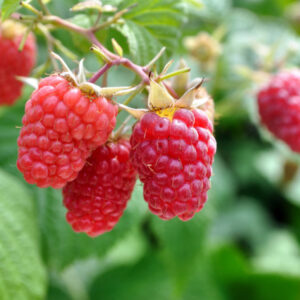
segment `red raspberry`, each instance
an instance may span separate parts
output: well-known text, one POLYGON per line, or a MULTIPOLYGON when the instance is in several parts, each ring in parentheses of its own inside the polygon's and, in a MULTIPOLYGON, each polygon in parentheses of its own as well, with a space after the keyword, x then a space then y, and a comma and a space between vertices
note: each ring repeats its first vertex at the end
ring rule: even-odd
POLYGON ((300 76, 300 70, 292 70, 290 71, 284 71, 274 76, 269 83, 264 88, 260 90, 257 96, 258 102, 258 107, 261 121, 275 137, 285 142, 294 152, 300 152, 300 76))
POLYGON ((131 154, 131 158, 133 165, 138 171, 141 180, 144 184, 144 197, 151 211, 162 219, 171 219, 177 216, 183 221, 191 219, 195 213, 200 211, 207 199, 207 192, 210 187, 211 168, 214 155, 216 151, 216 141, 212 134, 213 126, 204 111, 197 109, 190 110, 186 109, 179 109, 174 113, 172 121, 165 117, 161 117, 157 114, 153 112, 146 113, 139 122, 136 123, 130 140, 132 148, 131 154))
POLYGON ((83 167, 87 158, 93 150, 106 142, 115 125, 117 112, 117 107, 104 97, 97 97, 93 98, 86 95, 78 88, 73 86, 64 78, 58 75, 53 75, 40 81, 38 89, 34 91, 31 97, 26 104, 25 109, 25 114, 22 121, 23 125, 18 139, 19 153, 17 164, 18 168, 24 175, 26 181, 32 184, 36 184, 40 187, 46 187, 51 186, 55 188, 62 188, 67 182, 75 179, 78 173, 83 167))
POLYGON ((136 172, 130 162, 129 156, 130 146, 129 141, 122 139, 114 143, 109 142, 105 145, 101 146, 94 151, 92 155, 88 160, 85 166, 80 172, 76 180, 66 185, 63 190, 64 204, 68 211, 65 217, 75 232, 85 232, 92 237, 99 235, 111 230, 116 224, 122 215, 131 196, 136 180, 136 172))
POLYGON ((23 83, 15 78, 17 76, 28 76, 30 73, 35 63, 36 53, 35 37, 30 33, 27 38, 22 51, 18 51, 18 48, 25 31, 23 26, 14 22, 9 20, 0 25, 0 100, 0 104, 12 105, 21 94, 23 83))

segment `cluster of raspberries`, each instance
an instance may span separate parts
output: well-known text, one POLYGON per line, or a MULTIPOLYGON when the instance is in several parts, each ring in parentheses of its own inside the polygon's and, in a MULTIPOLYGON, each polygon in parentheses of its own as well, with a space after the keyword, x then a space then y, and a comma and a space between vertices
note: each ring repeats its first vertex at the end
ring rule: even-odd
POLYGON ((144 186, 144 197, 148 204, 151 212, 166 220, 177 216, 182 220, 188 220, 197 212, 201 210, 207 198, 207 192, 210 186, 209 180, 211 176, 213 159, 216 149, 216 143, 212 133, 213 125, 205 112, 199 109, 177 109, 172 118, 161 117, 154 112, 146 113, 135 125, 130 139, 120 138, 116 140, 109 138, 115 125, 118 108, 111 100, 104 97, 91 97, 85 94, 61 75, 52 75, 41 80, 38 87, 27 102, 18 141, 19 151, 17 165, 27 182, 43 187, 63 188, 64 205, 67 209, 66 218, 75 232, 84 232, 91 236, 96 236, 112 229, 121 217, 133 190, 138 175, 144 186))
MULTIPOLYGON (((177 217, 185 221, 201 210, 207 199, 214 155, 216 151, 216 142, 213 135, 213 124, 206 110, 177 108, 172 115, 165 117, 154 111, 147 112, 135 125, 130 140, 124 137, 115 138, 111 135, 116 123, 118 107, 111 99, 101 96, 92 96, 84 92, 67 77, 62 74, 55 74, 42 79, 26 104, 18 141, 18 152, 17 167, 23 174, 26 181, 41 188, 51 187, 62 188, 64 205, 67 210, 66 219, 75 232, 83 232, 93 237, 111 230, 116 224, 122 215, 130 198, 138 176, 144 184, 144 196, 151 212, 165 220, 177 217)), ((28 38, 22 51, 17 53, 20 40, 19 36, 4 34, 0 33, 0 51, 2 57, 0 64, 0 101, 10 105, 20 96, 22 84, 16 80, 15 75, 27 76, 32 69, 35 59, 35 43, 32 34, 28 38), (14 64, 4 63, 18 54, 19 60, 14 64)))

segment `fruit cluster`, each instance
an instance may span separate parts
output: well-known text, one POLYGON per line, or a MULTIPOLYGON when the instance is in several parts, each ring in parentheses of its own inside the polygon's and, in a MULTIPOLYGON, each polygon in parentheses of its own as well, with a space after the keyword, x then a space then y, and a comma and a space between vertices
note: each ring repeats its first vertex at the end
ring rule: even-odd
MULTIPOLYGON (((177 98, 171 95, 163 83, 151 77, 148 101, 148 110, 132 109, 112 101, 113 91, 110 96, 99 87, 85 79, 83 65, 80 65, 78 75, 71 72, 62 60, 57 56, 65 68, 65 72, 53 74, 40 80, 37 87, 26 104, 18 141, 19 148, 17 166, 28 183, 43 187, 62 188, 64 206, 67 210, 66 219, 75 232, 83 232, 93 237, 111 230, 116 224, 122 215, 130 198, 138 176, 144 184, 144 197, 151 212, 165 220, 177 217, 184 221, 188 220, 201 210, 207 199, 214 156, 216 151, 216 143, 213 133, 214 106, 212 100, 199 81, 189 85, 185 75, 179 80, 173 82, 173 91, 182 89, 177 98), (113 133, 119 108, 126 110, 138 119, 134 127, 130 138, 121 131, 113 133)), ((3 56, 17 61, 15 65, 22 65, 24 69, 18 68, 11 64, 3 62, 0 66, 0 87, 2 77, 1 72, 9 74, 9 90, 15 93, 6 93, 6 87, 0 88, 2 102, 11 104, 18 98, 22 84, 16 79, 16 75, 27 76, 32 68, 35 58, 35 46, 32 34, 28 37, 22 51, 18 52, 20 37, 9 25, 2 26, 0 38, 0 50, 3 56), (27 61, 23 65, 19 60, 27 61)), ((15 30, 19 26, 13 24, 15 30)))

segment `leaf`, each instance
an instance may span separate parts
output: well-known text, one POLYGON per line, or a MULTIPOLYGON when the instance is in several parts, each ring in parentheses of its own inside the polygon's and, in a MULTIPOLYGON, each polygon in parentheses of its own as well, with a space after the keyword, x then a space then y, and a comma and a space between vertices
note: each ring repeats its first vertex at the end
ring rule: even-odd
POLYGON ((136 264, 132 266, 120 266, 99 276, 94 282, 91 287, 91 299, 99 299, 105 295, 105 300, 116 300, 120 299, 141 300, 139 299, 148 300, 156 299, 163 300, 168 300, 175 299, 171 297, 171 283, 167 272, 164 266, 155 252, 150 252, 145 257, 136 264))
POLYGON ((188 3, 189 4, 194 7, 200 9, 198 8, 203 8, 203 2, 200 0, 201 1, 197 0, 185 0, 184 2, 188 3))
MULTIPOLYGON (((159 51, 163 46, 167 47, 170 55, 177 47, 180 34, 180 30, 178 30, 184 21, 185 15, 178 5, 180 1, 171 0, 153 1, 144 1, 140 0, 136 1, 127 0, 123 1, 119 9, 125 8, 135 3, 137 3, 136 7, 131 8, 128 13, 124 14, 123 18, 125 22, 124 25, 117 25, 116 28, 127 38, 130 50, 131 57, 134 58, 136 63, 146 65, 159 51)), ((165 54, 160 62, 161 63, 167 59, 165 54)))
POLYGON ((249 274, 250 270, 250 266, 246 260, 246 259, 238 249, 232 245, 225 244, 213 249, 209 253, 209 261, 212 268, 212 272, 219 283, 223 285, 227 285, 240 279, 245 277, 249 274))
POLYGON ((1 0, 0 3, 1 17, 2 21, 3 21, 9 17, 12 13, 16 11, 19 6, 20 1, 18 0, 1 0))
MULTIPOLYGON (((18 170, 16 166, 17 154, 17 139, 19 134, 20 126, 22 126, 22 117, 24 113, 24 101, 19 101, 12 107, 6 108, 0 116, 0 143, 1 147, 0 156, 0 167, 12 174, 16 175, 21 178, 22 178, 21 174, 18 170)), ((25 90, 29 91, 29 87, 25 90)))
POLYGON ((219 242, 227 242, 239 240, 245 242, 247 246, 252 248, 264 242, 266 235, 271 231, 271 222, 269 217, 262 207, 254 199, 246 198, 239 198, 239 202, 234 204, 234 206, 230 206, 221 213, 215 221, 210 230, 211 240, 216 243, 219 242))
POLYGON ((236 282, 230 289, 231 293, 231 297, 228 299, 235 300, 241 300, 239 299, 248 300, 282 300, 283 298, 287 300, 298 300, 300 293, 300 281, 296 278, 276 274, 268 273, 259 273, 257 274, 253 274, 246 278, 236 282))
POLYGON ((266 238, 265 241, 258 250, 256 255, 253 259, 253 263, 256 271, 261 272, 282 274, 290 276, 297 276, 300 280, 300 250, 299 245, 297 241, 294 236, 290 233, 282 230, 283 231, 276 231, 266 238))
POLYGON ((154 233, 157 237, 161 252, 162 257, 172 276, 173 282, 174 292, 179 298, 184 290, 191 276, 194 275, 196 263, 199 256, 203 255, 203 249, 205 242, 205 236, 210 219, 209 207, 205 207, 205 209, 188 222, 184 222, 178 219, 174 219, 167 222, 160 220, 157 216, 153 216, 152 221, 152 226, 154 233))
POLYGON ((100 257, 106 254, 108 250, 115 246, 116 242, 125 236, 129 232, 130 228, 137 226, 142 219, 146 208, 142 196, 142 189, 141 185, 138 181, 131 199, 128 204, 128 206, 119 222, 113 230, 96 238, 91 238, 82 233, 78 234, 72 231, 70 226, 65 219, 65 214, 66 210, 63 206, 62 201, 61 191, 50 189, 41 189, 35 188, 36 197, 38 202, 39 209, 39 218, 41 229, 43 233, 43 240, 46 259, 50 267, 56 269, 62 269, 77 260, 86 258, 92 255, 100 257))
POLYGON ((46 288, 46 273, 40 255, 39 242, 36 218, 36 212, 33 201, 23 186, 19 184, 15 178, 0 170, 0 237, 0 258, 1 262, 0 273, 0 298, 4 300, 7 299, 44 299, 46 288))

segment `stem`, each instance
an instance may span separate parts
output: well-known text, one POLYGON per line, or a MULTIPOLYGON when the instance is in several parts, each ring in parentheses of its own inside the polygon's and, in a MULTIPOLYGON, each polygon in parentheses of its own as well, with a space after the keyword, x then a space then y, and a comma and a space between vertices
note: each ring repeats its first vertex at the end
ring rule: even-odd
POLYGON ((27 2, 22 1, 21 0, 20 5, 23 7, 27 9, 35 14, 40 17, 42 15, 40 11, 39 11, 27 2))
POLYGON ((45 16, 43 19, 51 23, 53 23, 63 28, 65 28, 78 33, 82 35, 88 39, 91 43, 95 45, 108 57, 112 60, 116 60, 119 62, 117 63, 114 62, 115 65, 123 64, 122 65, 130 69, 134 72, 141 77, 144 83, 149 84, 149 77, 146 69, 141 66, 135 64, 127 58, 123 58, 111 52, 102 45, 96 37, 94 33, 91 29, 85 29, 78 26, 60 18, 56 16, 45 16))
POLYGON ((54 40, 53 36, 52 36, 47 28, 47 27, 42 24, 38 24, 38 28, 43 34, 45 38, 47 43, 48 51, 52 65, 55 71, 59 71, 59 67, 57 62, 51 54, 52 51, 53 53, 54 47, 54 40))
POLYGON ((51 14, 49 10, 43 1, 44 0, 38 0, 38 2, 41 8, 46 15, 50 15, 51 14))
POLYGON ((163 84, 168 91, 173 97, 177 99, 179 98, 177 94, 174 89, 165 82, 163 82, 163 84))
POLYGON ((122 16, 124 14, 129 11, 127 10, 129 9, 125 9, 121 11, 120 11, 117 13, 110 19, 102 23, 97 25, 92 28, 91 29, 92 32, 97 32, 99 30, 104 29, 104 28, 109 26, 117 22, 122 16))
POLYGON ((190 72, 191 70, 190 68, 186 68, 184 69, 176 70, 176 71, 169 73, 160 77, 158 77, 157 81, 159 82, 170 78, 184 73, 190 72))
POLYGON ((142 85, 136 89, 122 104, 124 105, 128 105, 133 99, 133 98, 143 90, 145 86, 144 84, 140 84, 142 85))
POLYGON ((111 63, 107 63, 89 79, 89 82, 94 83, 108 70, 114 65, 111 63))

